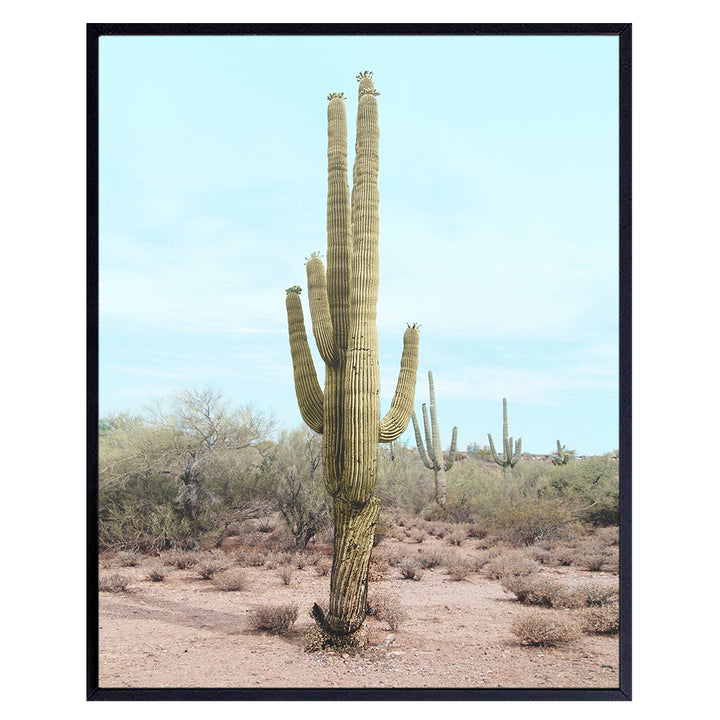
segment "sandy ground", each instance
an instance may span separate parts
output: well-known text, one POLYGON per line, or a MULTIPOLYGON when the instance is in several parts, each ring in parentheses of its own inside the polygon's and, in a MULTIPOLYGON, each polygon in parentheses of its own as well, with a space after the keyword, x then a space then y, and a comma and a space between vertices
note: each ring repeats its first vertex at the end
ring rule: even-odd
MULTIPOLYGON (((320 577, 311 565, 295 571, 290 585, 284 585, 276 569, 245 568, 249 589, 238 592, 219 591, 210 581, 201 579, 195 569, 181 570, 162 566, 159 558, 144 557, 140 566, 120 568, 113 560, 100 574, 119 572, 132 580, 125 593, 99 593, 99 682, 101 688, 226 688, 356 687, 375 688, 618 688, 618 636, 584 636, 560 648, 525 647, 509 630, 513 618, 530 610, 503 591, 499 583, 474 572, 463 581, 453 581, 443 568, 425 570, 420 581, 402 579, 398 567, 390 567, 384 579, 371 583, 370 593, 382 589, 398 593, 409 616, 388 646, 371 648, 360 653, 304 653, 303 632, 312 622, 309 611, 314 601, 328 602, 330 576, 320 577), (256 605, 296 603, 301 613, 291 632, 282 637, 252 631, 247 615, 256 605), (163 567, 167 578, 161 583, 146 579, 152 567, 163 567)), ((387 624, 368 618, 371 645, 382 645, 390 632, 387 624)), ((567 568, 549 568, 542 570, 576 579, 583 577, 610 578, 603 573, 589 573, 567 568)), ((574 610, 548 611, 571 616, 574 610)), ((417 545, 402 544, 404 550, 418 549, 417 545)))

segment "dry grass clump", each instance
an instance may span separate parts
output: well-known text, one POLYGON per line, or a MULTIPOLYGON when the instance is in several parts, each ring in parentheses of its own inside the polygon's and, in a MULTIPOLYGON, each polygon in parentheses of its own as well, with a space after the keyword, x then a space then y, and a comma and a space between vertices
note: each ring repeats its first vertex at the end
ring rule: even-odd
POLYGON ((379 590, 368 597, 367 604, 367 613, 378 620, 387 622, 389 629, 393 631, 398 630, 400 626, 408 617, 407 611, 401 605, 399 596, 386 590, 379 590))
POLYGON ((320 576, 326 576, 330 573, 332 565, 331 561, 327 558, 323 556, 315 565, 315 569, 316 573, 320 576))
POLYGON ((123 567, 132 567, 137 566, 140 562, 140 556, 138 552, 134 550, 128 551, 123 551, 118 554, 118 560, 119 564, 123 567))
POLYGON ((615 602, 597 607, 591 607, 584 610, 581 622, 583 631, 590 634, 615 634, 619 632, 619 604, 615 602))
POLYGON ((463 527, 457 527, 447 534, 445 538, 450 545, 459 546, 461 545, 463 541, 467 539, 467 530, 463 527))
POLYGON ((199 562, 197 567, 197 571, 201 578, 209 580, 216 574, 228 569, 228 565, 218 558, 211 557, 211 558, 206 559, 199 562))
POLYGON ((581 553, 576 558, 575 564, 584 569, 595 572, 602 570, 606 562, 606 558, 603 554, 597 553, 581 553))
POLYGON ((594 607, 611 604, 618 601, 619 595, 619 588, 615 582, 605 582, 598 580, 589 580, 580 584, 575 592, 580 606, 594 607))
POLYGON ((182 570, 190 568, 197 564, 199 559, 197 553, 189 551, 179 551, 175 550, 166 555, 163 561, 165 565, 170 565, 182 570))
POLYGON ((563 619, 551 611, 537 610, 532 610, 515 619, 511 626, 511 632, 519 638, 522 643, 533 646, 554 646, 566 643, 577 639, 581 634, 579 626, 575 622, 563 619))
POLYGON ((518 576, 527 575, 537 572, 539 568, 539 564, 529 556, 527 550, 510 550, 490 560, 485 567, 486 572, 489 578, 494 579, 498 579, 512 575, 518 576))
POLYGON ((252 628, 256 630, 280 635, 289 632, 298 617, 298 607, 294 604, 283 604, 281 605, 270 605, 258 607, 251 611, 249 615, 249 620, 252 628))
POLYGON ((274 519, 268 516, 259 519, 256 527, 257 531, 264 534, 268 534, 273 532, 276 528, 277 524, 274 519))
POLYGON ((238 569, 229 569, 213 576, 212 581, 217 589, 223 591, 242 591, 248 588, 248 582, 244 573, 238 569))
POLYGON ((276 569, 282 566, 289 565, 293 560, 293 554, 290 552, 284 551, 272 553, 266 559, 264 564, 267 569, 272 570, 276 569))
POLYGON ((265 565, 267 557, 267 553, 259 550, 244 550, 236 553, 235 552, 234 559, 237 564, 242 567, 261 567, 265 565))
POLYGON ((605 583, 593 580, 574 586, 541 572, 523 576, 511 575, 501 578, 501 585, 505 591, 515 594, 518 600, 524 604, 541 606, 547 608, 567 608, 572 609, 603 606, 616 602, 618 597, 618 589, 614 583, 605 583))
POLYGON ((149 570, 147 575, 147 579, 153 582, 160 582, 164 581, 165 577, 165 573, 162 569, 158 567, 154 567, 149 570))
POLYGON ((410 540, 416 543, 423 543, 426 538, 426 532, 421 528, 415 528, 409 533, 410 540))
POLYGON ((474 572, 479 572, 491 561, 491 557, 487 551, 483 550, 472 555, 468 560, 474 572))
POLYGON ((117 593, 125 591, 130 582, 129 578, 121 574, 116 573, 109 575, 100 577, 98 588, 100 592, 110 592, 117 593))
POLYGON ((422 569, 430 569, 441 566, 447 565, 450 560, 451 555, 448 551, 440 547, 429 547, 423 548, 422 552, 418 554, 418 561, 422 569))
POLYGON ((400 571, 401 575, 404 579, 408 579, 418 581, 422 578, 423 572, 417 559, 407 555, 400 563, 400 571))
POLYGON ((607 546, 615 546, 619 545, 619 527, 615 526, 598 528, 595 533, 602 543, 603 543, 607 546))
POLYGON ((289 585, 292 580, 294 572, 294 567, 290 564, 279 566, 278 575, 284 585, 289 585))
POLYGON ((447 573, 453 581, 461 581, 467 578, 467 576, 473 572, 472 566, 466 562, 455 562, 447 567, 447 573))

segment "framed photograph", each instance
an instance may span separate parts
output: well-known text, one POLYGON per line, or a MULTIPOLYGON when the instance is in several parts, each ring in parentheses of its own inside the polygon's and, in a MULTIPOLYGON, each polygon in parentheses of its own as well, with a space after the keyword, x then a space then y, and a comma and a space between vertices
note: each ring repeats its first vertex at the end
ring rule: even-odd
POLYGON ((631 696, 631 24, 291 25, 88 25, 88 700, 204 699, 235 700, 629 700, 631 696))

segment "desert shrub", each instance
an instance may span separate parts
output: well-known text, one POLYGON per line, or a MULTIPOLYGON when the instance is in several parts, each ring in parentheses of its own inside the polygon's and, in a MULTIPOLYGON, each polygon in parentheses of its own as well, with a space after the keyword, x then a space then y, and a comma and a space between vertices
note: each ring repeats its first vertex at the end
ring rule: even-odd
POLYGON ((407 618, 407 612, 401 605, 399 596, 386 590, 379 590, 369 595, 367 603, 367 611, 370 616, 382 621, 387 622, 390 630, 396 631, 407 618))
POLYGON ((389 563, 384 557, 377 558, 373 557, 370 562, 368 579, 372 582, 375 582, 384 578, 389 569, 389 563))
POLYGON ((265 567, 270 570, 273 570, 279 567, 290 564, 293 559, 293 554, 289 552, 277 552, 269 555, 265 561, 265 567))
POLYGON ((596 533, 597 537, 607 546, 615 546, 619 545, 619 527, 615 526, 610 526, 606 527, 597 528, 596 533))
POLYGON ((122 551, 118 554, 118 558, 119 564, 123 567, 132 567, 137 566, 140 562, 140 557, 138 552, 134 550, 125 550, 127 551, 122 551))
POLYGON ((248 582, 244 573, 238 569, 229 569, 213 576, 212 581, 215 586, 218 590, 230 592, 233 591, 242 591, 248 588, 248 582))
POLYGON ((161 568, 157 567, 149 569, 147 576, 147 579, 153 582, 162 582, 165 578, 165 574, 161 568))
POLYGON ((590 606, 589 607, 606 605, 618 601, 619 591, 618 586, 613 582, 605 582, 598 580, 589 580, 580 584, 576 591, 576 596, 580 605, 590 606))
POLYGON ((281 605, 270 605, 258 607, 251 611, 249 615, 250 624, 253 629, 274 634, 284 634, 290 631, 298 616, 298 607, 294 604, 283 604, 281 605))
POLYGON ((531 575, 517 576, 506 576, 501 579, 501 585, 505 591, 514 593, 519 601, 525 604, 541 606, 547 608, 565 606, 568 589, 566 585, 557 579, 541 573, 531 575))
POLYGON ((450 558, 450 552, 440 547, 428 547, 423 549, 422 552, 418 554, 418 561, 423 569, 430 569, 442 566, 447 564, 450 558))
POLYGON ((289 585, 292 580, 294 569, 290 564, 279 566, 278 575, 284 585, 289 585))
POLYGON ((330 573, 332 565, 330 559, 323 557, 315 564, 315 569, 316 573, 320 576, 326 576, 330 573))
POLYGON ((260 567, 264 566, 268 557, 268 553, 266 551, 256 550, 246 550, 235 553, 234 559, 237 564, 242 567, 260 567))
POLYGON ((214 575, 227 569, 228 569, 228 564, 217 558, 209 558, 199 562, 197 568, 198 575, 204 579, 211 579, 214 575))
POLYGON ((455 562, 447 567, 447 573, 453 581, 463 581, 467 576, 473 572, 471 565, 465 562, 455 562))
POLYGON ((609 604, 588 608, 584 610, 581 622, 581 626, 583 631, 590 634, 615 634, 619 632, 619 603, 609 603, 609 604))
POLYGON ((297 549, 304 549, 312 538, 320 531, 327 527, 330 517, 330 510, 323 480, 322 449, 322 437, 305 426, 289 431, 282 431, 274 449, 271 465, 273 474, 279 478, 276 490, 276 502, 297 549))
POLYGON ((550 566, 556 564, 556 554, 551 548, 539 546, 533 546, 531 549, 531 557, 540 564, 550 566))
POLYGON ((528 556, 527 552, 520 550, 508 551, 493 558, 489 561, 485 567, 487 575, 492 579, 499 579, 505 576, 512 575, 518 576, 527 575, 537 572, 539 568, 538 563, 528 556))
POLYGON ((271 516, 267 516, 259 519, 257 523, 257 531, 264 534, 268 534, 273 532, 276 529, 277 525, 276 521, 271 516))
POLYGON ((411 531, 409 538, 414 542, 419 543, 423 543, 426 537, 426 531, 420 528, 416 528, 411 531))
POLYGON ((601 554, 580 554, 577 558, 576 563, 578 566, 587 570, 595 572, 602 570, 602 569, 606 562, 606 557, 601 554))
POLYGON ((574 504, 568 502, 562 498, 552 498, 518 497, 503 501, 495 511, 493 517, 494 530, 501 538, 515 545, 531 545, 539 540, 557 538, 568 525, 578 522, 574 504))
POLYGON ((177 568, 182 570, 191 568, 198 563, 199 558, 197 553, 186 551, 176 551, 169 552, 165 557, 163 562, 167 565, 173 565, 177 568))
POLYGON ((445 538, 450 545, 460 546, 463 541, 467 539, 467 531, 462 527, 457 527, 447 534, 445 538))
POLYGON ((486 537, 488 533, 488 528, 484 524, 480 524, 476 522, 471 522, 467 524, 466 528, 467 538, 473 538, 482 539, 486 537))
POLYGON ((130 582, 129 578, 121 574, 116 573, 106 576, 100 577, 98 589, 102 592, 111 592, 116 593, 125 591, 130 582))
POLYGON ((580 636, 580 627, 574 622, 560 618, 552 611, 534 610, 526 613, 514 620, 511 626, 511 632, 515 635, 525 644, 535 646, 553 646, 569 642, 576 639, 580 636))
POLYGON ((391 534, 392 528, 387 519, 381 516, 378 520, 375 527, 373 538, 373 547, 376 547, 391 534))
POLYGON ((569 566, 573 564, 578 556, 577 550, 573 548, 565 546, 561 546, 553 552, 554 560, 561 566, 569 566))
POLYGON ((400 570, 401 576, 405 579, 415 580, 417 581, 422 578, 423 572, 417 559, 407 555, 400 563, 400 570))
POLYGON ((491 558, 487 551, 479 551, 469 557, 467 561, 471 567, 473 572, 480 572, 489 563, 491 558))

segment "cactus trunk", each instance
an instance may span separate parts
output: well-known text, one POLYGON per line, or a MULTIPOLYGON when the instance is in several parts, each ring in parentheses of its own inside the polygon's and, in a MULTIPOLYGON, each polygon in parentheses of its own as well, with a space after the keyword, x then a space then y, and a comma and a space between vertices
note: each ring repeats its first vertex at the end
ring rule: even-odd
POLYGON ((379 419, 379 371, 376 311, 379 279, 378 144, 377 100, 370 72, 357 77, 360 81, 352 198, 349 197, 347 174, 347 127, 343 94, 333 93, 328 98, 328 133, 327 276, 321 258, 313 257, 307 262, 308 292, 314 335, 325 366, 325 390, 320 390, 302 322, 302 310, 297 286, 290 288, 286 299, 297 397, 304 421, 317 432, 322 432, 326 488, 333 501, 335 535, 329 611, 326 616, 316 603, 312 613, 323 632, 340 643, 361 629, 365 616, 368 571, 375 529, 381 507, 379 499, 373 495, 376 483, 378 442, 389 443, 405 431, 412 412, 417 365, 418 331, 414 325, 406 330, 397 389, 386 417, 379 419))

